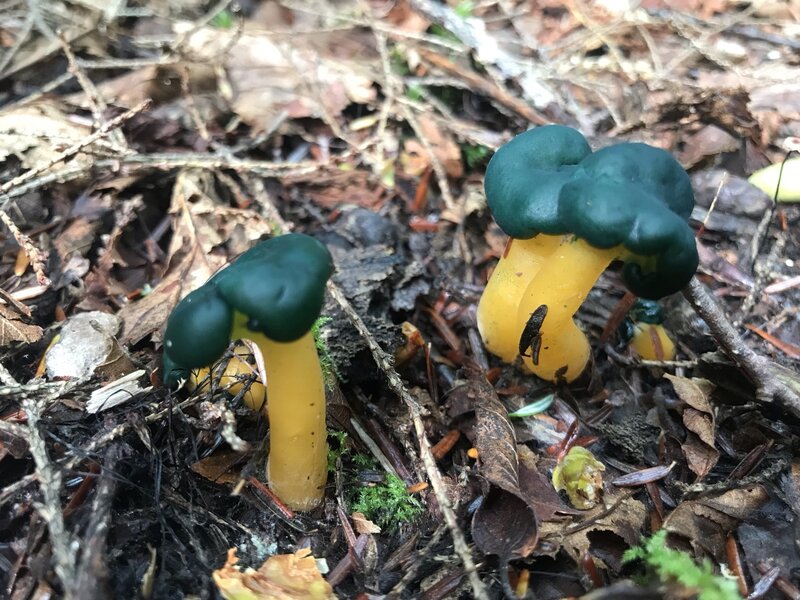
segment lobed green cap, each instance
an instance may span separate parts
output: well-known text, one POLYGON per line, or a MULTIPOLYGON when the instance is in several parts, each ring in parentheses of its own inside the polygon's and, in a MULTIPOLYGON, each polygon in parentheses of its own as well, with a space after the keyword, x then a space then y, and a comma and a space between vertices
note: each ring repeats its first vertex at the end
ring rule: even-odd
POLYGON ((620 257, 625 263, 621 272, 628 288, 639 296, 655 299, 679 291, 690 279, 698 266, 698 257, 693 233, 687 222, 695 201, 688 174, 668 152, 645 144, 625 143, 607 147, 593 153, 582 135, 574 129, 558 125, 549 125, 530 130, 517 136, 497 151, 486 168, 485 187, 488 204, 499 226, 512 237, 525 240, 541 233, 556 235, 572 233, 598 248, 625 247, 630 255, 620 257))
POLYGON ((170 314, 164 336, 164 383, 171 386, 190 369, 208 366, 220 357, 229 345, 235 311, 248 317, 247 327, 279 342, 289 342, 298 339, 311 329, 323 306, 326 282, 333 272, 332 258, 324 244, 305 234, 287 234, 261 242, 240 256, 229 266, 216 274, 205 284, 185 297, 170 314))

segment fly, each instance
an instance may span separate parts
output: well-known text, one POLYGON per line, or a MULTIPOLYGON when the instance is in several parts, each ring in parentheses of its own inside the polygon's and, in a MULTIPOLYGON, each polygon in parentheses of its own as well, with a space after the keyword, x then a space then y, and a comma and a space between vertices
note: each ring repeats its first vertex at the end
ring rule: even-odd
POLYGON ((525 326, 520 337, 519 344, 519 354, 524 357, 530 357, 534 365, 538 365, 542 339, 540 331, 548 311, 547 305, 541 305, 532 313, 525 326), (530 354, 526 353, 530 348, 530 354))

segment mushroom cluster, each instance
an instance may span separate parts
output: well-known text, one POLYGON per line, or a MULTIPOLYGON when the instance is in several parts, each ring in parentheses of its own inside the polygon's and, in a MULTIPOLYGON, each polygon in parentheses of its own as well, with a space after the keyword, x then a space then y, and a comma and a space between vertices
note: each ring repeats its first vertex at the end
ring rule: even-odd
POLYGON ((688 174, 668 152, 642 143, 622 143, 593 152, 584 137, 576 130, 558 125, 549 125, 521 133, 497 151, 486 169, 485 188, 488 204, 498 225, 511 237, 478 305, 478 327, 488 350, 510 363, 520 355, 528 369, 543 379, 573 381, 582 373, 591 355, 586 336, 572 318, 601 274, 614 260, 622 261, 621 275, 631 293, 653 300, 678 291, 691 279, 699 262, 693 233, 687 222, 695 201, 688 174))
POLYGON ((311 329, 323 306, 325 285, 333 270, 332 258, 324 245, 310 236, 299 234, 288 234, 260 242, 199 288, 186 296, 175 308, 168 319, 164 337, 164 382, 173 386, 181 379, 186 379, 190 370, 210 366, 225 352, 231 340, 246 339, 257 345, 263 358, 267 391, 267 410, 270 426, 269 456, 267 466, 267 477, 271 488, 286 505, 296 510, 309 510, 321 502, 327 477, 327 458, 324 381, 311 329))

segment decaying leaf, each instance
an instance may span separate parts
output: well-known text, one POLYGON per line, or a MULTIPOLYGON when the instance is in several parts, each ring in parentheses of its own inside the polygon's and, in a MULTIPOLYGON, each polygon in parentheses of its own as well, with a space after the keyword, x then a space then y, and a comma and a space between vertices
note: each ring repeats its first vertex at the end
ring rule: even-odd
POLYGON ((519 462, 514 431, 503 405, 481 371, 468 367, 464 369, 468 380, 450 392, 451 405, 461 405, 460 410, 473 410, 475 415, 474 422, 463 431, 477 449, 479 458, 478 471, 491 484, 492 488, 473 517, 472 532, 475 542, 484 553, 497 555, 504 559, 527 556, 535 548, 538 538, 536 517, 533 503, 521 491, 519 485, 519 462))
POLYGON ((683 421, 688 431, 686 440, 683 445, 682 449, 690 469, 701 479, 707 475, 716 464, 720 455, 715 446, 715 437, 716 427, 713 408, 708 398, 715 387, 712 383, 704 379, 694 378, 690 379, 664 374, 666 378, 672 383, 678 396, 688 405, 683 412, 683 421))
POLYGON ((724 556, 725 541, 728 534, 734 530, 741 520, 746 519, 751 512, 764 504, 769 498, 765 487, 759 486, 731 490, 715 496, 710 496, 695 500, 682 501, 664 521, 664 528, 671 533, 687 538, 694 547, 707 553, 718 561, 722 560, 724 556))
POLYGON ((22 320, 23 316, 14 311, 4 304, 0 304, 0 347, 16 342, 33 343, 41 339, 43 332, 42 328, 36 325, 28 324, 22 320))
MULTIPOLYGON (((272 35, 265 31, 249 30, 243 33, 222 31, 209 27, 192 32, 187 43, 193 60, 224 63, 232 90, 234 110, 244 121, 256 127, 266 128, 282 110, 292 118, 336 116, 351 102, 366 103, 375 100, 376 92, 370 72, 372 63, 368 56, 349 58, 341 37, 328 39, 325 35, 280 37, 272 35), (302 42, 298 37, 306 37, 302 42)), ((178 26, 183 32, 195 28, 193 24, 185 23, 178 26)), ((352 48, 350 54, 355 54, 359 48, 352 48)))
POLYGON ((543 544, 551 545, 551 553, 555 554, 559 548, 564 548, 576 562, 588 552, 597 536, 617 536, 628 546, 634 546, 640 541, 642 529, 648 518, 648 510, 642 502, 634 498, 631 491, 610 486, 605 490, 604 503, 582 513, 583 517, 580 523, 567 523, 555 521, 541 522, 539 529, 543 544))
POLYGON ((381 532, 381 528, 370 520, 366 518, 364 514, 359 512, 353 512, 351 516, 355 530, 360 534, 376 534, 381 532))
POLYGON ((268 558, 257 571, 249 568, 243 571, 235 565, 238 561, 235 547, 228 550, 227 562, 222 568, 213 572, 213 578, 225 600, 328 600, 336 598, 332 588, 322 577, 309 548, 303 548, 293 554, 277 555, 268 558))
MULTIPOLYGON (((448 176, 455 178, 461 177, 463 173, 460 148, 448 131, 444 130, 431 116, 423 114, 419 118, 420 133, 432 150, 435 157, 444 168, 448 176)), ((404 152, 399 156, 405 172, 410 175, 418 176, 431 165, 431 158, 424 144, 415 139, 409 139, 404 142, 404 152)))
POLYGON ((221 485, 226 484, 232 485, 238 482, 240 478, 241 467, 237 468, 237 465, 241 465, 248 457, 250 453, 243 453, 228 449, 222 449, 215 452, 211 455, 193 463, 190 467, 192 471, 213 482, 221 485))
MULTIPOLYGON (((66 148, 89 135, 91 131, 88 127, 76 124, 54 104, 44 102, 4 111, 0 116, 0 161, 4 161, 10 156, 17 156, 24 168, 37 168, 45 165, 66 148)), ((90 158, 82 153, 73 159, 84 163, 88 169, 90 165, 90 158)))

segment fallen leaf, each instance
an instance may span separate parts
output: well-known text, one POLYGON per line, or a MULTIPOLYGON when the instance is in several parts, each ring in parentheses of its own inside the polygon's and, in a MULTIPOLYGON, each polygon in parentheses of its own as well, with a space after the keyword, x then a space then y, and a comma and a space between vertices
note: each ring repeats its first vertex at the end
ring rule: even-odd
POLYGON ((604 493, 604 504, 600 504, 588 511, 581 511, 582 519, 572 524, 554 521, 540 523, 540 548, 549 547, 546 554, 555 555, 562 547, 577 564, 590 549, 593 537, 600 532, 609 532, 619 537, 630 547, 639 543, 642 529, 649 518, 648 510, 643 503, 632 497, 632 491, 609 486, 604 493))
POLYGON ((227 563, 220 569, 213 572, 212 576, 222 595, 227 600, 327 600, 336 598, 332 588, 322 577, 309 548, 303 548, 293 554, 275 555, 267 559, 257 571, 249 568, 243 571, 235 565, 238 561, 235 547, 228 550, 227 563))
POLYGON ((187 41, 187 48, 193 60, 199 62, 217 62, 223 57, 227 78, 231 85, 233 109, 245 122, 257 128, 267 128, 280 113, 284 112, 291 118, 336 116, 351 103, 365 104, 374 101, 377 94, 371 71, 375 59, 360 53, 355 39, 345 39, 341 36, 319 34, 299 34, 282 38, 263 31, 245 29, 243 33, 236 31, 223 31, 210 27, 194 30, 194 23, 181 23, 176 27, 179 33, 193 30, 187 41))
MULTIPOLYGON (((423 114, 418 118, 421 135, 430 147, 435 157, 444 168, 449 177, 456 178, 463 176, 463 165, 461 161, 461 152, 460 148, 448 131, 441 127, 434 118, 429 115, 423 114)), ((404 166, 405 172, 411 175, 420 175, 430 163, 431 159, 425 146, 419 140, 409 139, 404 142, 405 155, 401 155, 401 162, 404 166)))
POLYGON ((14 342, 23 342, 27 344, 33 343, 41 339, 43 335, 43 330, 40 326, 25 323, 22 319, 22 315, 16 312, 4 304, 0 304, 0 347, 6 346, 14 342))
POLYGON ((211 455, 193 463, 190 467, 192 471, 214 483, 232 485, 238 482, 241 477, 241 467, 237 467, 247 460, 249 454, 227 449, 223 449, 215 452, 211 455))
MULTIPOLYGON (((0 160, 5 161, 11 154, 19 159, 23 167, 30 169, 38 168, 50 163, 55 156, 91 133, 91 128, 76 124, 54 104, 45 102, 35 104, 0 112, 0 160)), ((91 158, 85 153, 79 153, 72 161, 85 165, 87 169, 91 166, 91 158)))
POLYGON ((359 512, 353 512, 351 516, 355 530, 360 534, 376 534, 381 532, 381 528, 370 520, 366 518, 364 514, 359 512))
POLYGON ((696 500, 687 500, 682 502, 666 518, 663 525, 668 532, 687 538, 696 550, 701 550, 713 557, 716 563, 723 560, 725 555, 725 540, 741 521, 749 516, 752 512, 768 501, 769 497, 765 487, 759 486, 731 490, 715 496, 711 496, 696 500))
POLYGON ((682 450, 687 461, 689 468, 702 480, 713 468, 721 456, 715 445, 716 426, 713 409, 709 397, 714 388, 713 384, 707 380, 695 378, 689 379, 666 374, 663 376, 670 381, 680 399, 688 405, 683 411, 683 421, 688 431, 686 440, 682 446, 682 450))
POLYGON ((478 471, 493 487, 473 516, 472 525, 472 536, 483 553, 497 555, 505 560, 529 555, 536 546, 538 535, 534 505, 521 490, 519 484, 519 463, 513 426, 508 418, 506 409, 481 370, 465 366, 466 382, 454 388, 449 394, 451 406, 459 406, 458 410, 473 410, 475 420, 462 422, 462 429, 478 452, 478 471))

